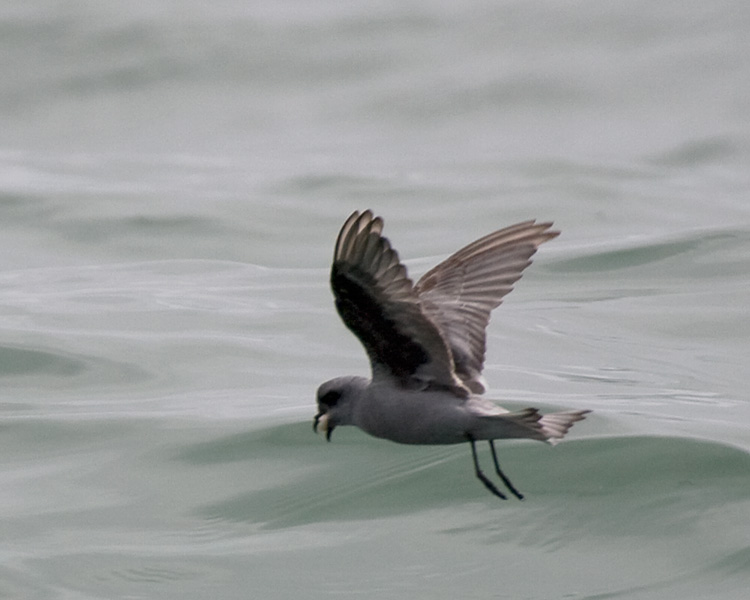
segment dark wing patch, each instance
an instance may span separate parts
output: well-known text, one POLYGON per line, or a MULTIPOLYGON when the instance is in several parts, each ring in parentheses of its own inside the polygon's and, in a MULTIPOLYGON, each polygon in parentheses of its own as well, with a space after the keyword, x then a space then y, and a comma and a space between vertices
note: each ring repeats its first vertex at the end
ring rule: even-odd
POLYGON ((382 296, 375 291, 376 282, 369 274, 359 269, 340 264, 334 270, 331 277, 331 283, 336 292, 335 305, 342 319, 347 326, 362 342, 370 359, 383 364, 399 379, 405 381, 418 370, 419 366, 428 362, 428 356, 422 345, 400 332, 395 322, 385 314, 377 297, 382 296))
POLYGON ((483 393, 485 389, 481 373, 483 368, 486 346, 486 330, 491 312, 513 288, 514 283, 521 278, 523 270, 531 264, 531 258, 541 243, 558 236, 560 232, 548 230, 553 224, 526 221, 492 233, 466 246, 426 273, 415 286, 425 313, 440 328, 451 350, 456 374, 473 393, 483 393))
POLYGON ((433 386, 449 388, 461 396, 467 395, 467 391, 455 376, 450 351, 438 328, 424 313, 418 296, 396 252, 381 234, 383 222, 368 210, 362 213, 354 212, 341 229, 336 244, 331 275, 331 283, 337 309, 344 323, 361 341, 369 357, 374 377, 384 372, 394 377, 405 387, 422 387, 433 386))

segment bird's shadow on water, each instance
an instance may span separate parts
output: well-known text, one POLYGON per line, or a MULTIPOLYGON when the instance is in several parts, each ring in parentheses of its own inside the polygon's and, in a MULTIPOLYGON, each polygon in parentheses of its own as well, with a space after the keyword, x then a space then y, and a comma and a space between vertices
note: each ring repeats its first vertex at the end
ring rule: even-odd
MULTIPOLYGON (((662 532, 681 529, 697 511, 750 499, 750 455, 742 449, 698 439, 661 436, 616 436, 568 440, 555 447, 525 441, 498 443, 498 454, 504 471, 527 498, 503 501, 489 494, 474 476, 469 445, 428 447, 406 446, 373 439, 352 428, 337 429, 330 445, 311 435, 309 423, 276 426, 189 445, 177 453, 177 460, 195 467, 225 468, 229 477, 236 477, 236 494, 200 507, 199 512, 205 518, 251 523, 272 529, 329 521, 373 519, 475 503, 502 514, 548 514, 552 520, 562 509, 569 527, 581 526, 605 534, 616 534, 627 522, 627 534, 648 533, 656 523, 662 532), (618 519, 609 518, 617 510, 618 519)), ((482 444, 480 458, 486 474, 493 477, 491 457, 482 444)))

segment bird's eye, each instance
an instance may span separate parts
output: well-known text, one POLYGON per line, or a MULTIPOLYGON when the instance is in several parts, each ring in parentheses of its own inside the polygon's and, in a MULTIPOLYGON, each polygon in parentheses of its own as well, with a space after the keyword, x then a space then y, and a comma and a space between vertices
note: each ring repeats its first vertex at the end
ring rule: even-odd
POLYGON ((331 407, 336 405, 338 401, 341 396, 340 392, 333 390, 327 392, 320 398, 319 403, 331 407))

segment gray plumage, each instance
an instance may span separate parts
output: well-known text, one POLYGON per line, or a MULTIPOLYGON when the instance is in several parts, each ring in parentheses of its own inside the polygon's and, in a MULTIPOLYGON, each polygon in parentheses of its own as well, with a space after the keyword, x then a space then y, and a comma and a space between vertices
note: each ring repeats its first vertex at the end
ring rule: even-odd
POLYGON ((331 284, 337 309, 345 325, 360 339, 370 360, 372 376, 370 380, 360 377, 340 377, 320 385, 317 396, 318 410, 313 427, 324 432, 329 441, 336 425, 354 425, 374 436, 406 444, 448 444, 470 442, 476 475, 493 494, 506 498, 482 472, 476 458, 475 440, 489 440, 496 472, 515 495, 522 498, 500 469, 492 440, 522 437, 556 444, 588 411, 572 411, 542 415, 533 407, 512 413, 478 396, 486 390, 482 375, 486 346, 485 332, 492 311, 520 278, 540 244, 560 234, 550 229, 552 223, 522 222, 487 235, 456 252, 413 284, 388 239, 382 236, 383 221, 369 210, 352 214, 343 225, 336 241, 331 276, 331 284))

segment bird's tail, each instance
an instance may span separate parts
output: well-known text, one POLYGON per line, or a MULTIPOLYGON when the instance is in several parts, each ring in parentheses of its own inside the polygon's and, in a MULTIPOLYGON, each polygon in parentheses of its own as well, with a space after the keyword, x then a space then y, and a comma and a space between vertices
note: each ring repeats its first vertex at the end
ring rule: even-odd
POLYGON ((547 442, 553 445, 559 442, 566 434, 575 422, 583 420, 586 414, 592 411, 586 410, 581 411, 568 411, 546 414, 542 416, 538 423, 540 425, 547 442))
POLYGON ((547 442, 553 445, 560 441, 572 426, 576 422, 584 419, 590 410, 557 412, 543 415, 535 408, 527 408, 517 412, 482 417, 481 424, 472 433, 476 439, 524 438, 547 442))

